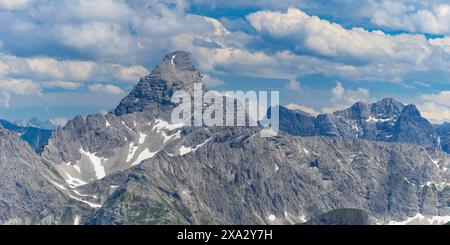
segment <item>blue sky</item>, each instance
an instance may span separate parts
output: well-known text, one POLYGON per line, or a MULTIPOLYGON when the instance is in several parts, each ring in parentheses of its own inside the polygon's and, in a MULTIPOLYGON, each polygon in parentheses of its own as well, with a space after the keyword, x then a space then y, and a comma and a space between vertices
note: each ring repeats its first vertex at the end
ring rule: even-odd
POLYGON ((184 50, 192 53, 210 89, 224 90, 235 89, 280 90, 282 102, 315 113, 329 112, 347 107, 357 101, 371 102, 384 97, 394 97, 405 103, 415 103, 425 116, 433 122, 450 121, 450 5, 448 1, 388 0, 300 0, 272 1, 266 0, 244 1, 176 0, 172 1, 152 0, 0 0, 0 111, 0 117, 12 120, 66 118, 111 110, 141 77, 149 73, 165 54, 177 50, 184 50))

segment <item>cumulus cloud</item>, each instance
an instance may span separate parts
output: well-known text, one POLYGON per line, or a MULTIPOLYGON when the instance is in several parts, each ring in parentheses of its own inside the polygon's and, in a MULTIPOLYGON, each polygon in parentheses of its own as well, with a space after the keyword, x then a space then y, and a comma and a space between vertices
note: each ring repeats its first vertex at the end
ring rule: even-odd
POLYGON ((76 49, 98 59, 109 57, 117 57, 129 55, 133 49, 136 49, 136 44, 131 35, 128 34, 127 30, 122 28, 119 24, 111 23, 93 22, 95 23, 85 23, 81 25, 67 25, 59 27, 58 31, 60 39, 63 45, 76 49))
POLYGON ((36 83, 31 80, 21 79, 4 79, 0 78, 0 103, 3 107, 10 108, 10 102, 11 94, 22 95, 41 95, 41 87, 36 83))
POLYGON ((39 93, 41 90, 40 86, 36 83, 31 80, 21 79, 0 79, 0 89, 4 91, 11 92, 17 94, 28 94, 39 93))
POLYGON ((341 110, 351 106, 352 105, 357 102, 370 102, 370 90, 363 88, 357 88, 356 90, 346 89, 343 86, 341 82, 337 82, 336 86, 331 90, 330 102, 332 106, 322 108, 322 112, 327 113, 331 113, 337 110, 341 110))
POLYGON ((417 105, 417 106, 421 112, 422 116, 423 116, 433 123, 438 123, 449 122, 450 120, 450 111, 449 107, 443 106, 436 103, 431 102, 427 102, 422 104, 417 105))
POLYGON ((11 55, 4 55, 0 54, 0 76, 7 77, 16 77, 46 81, 61 80, 66 81, 87 82, 91 81, 110 80, 120 82, 136 83, 140 77, 145 76, 149 71, 145 68, 141 66, 132 66, 128 67, 110 63, 98 63, 90 61, 70 60, 60 60, 48 57, 28 58, 24 58, 11 55))
POLYGON ((90 0, 80 0, 78 1, 70 1, 67 5, 67 12, 72 13, 73 17, 79 20, 90 21, 103 21, 107 22, 125 20, 131 17, 133 12, 126 3, 125 1, 119 0, 98 0, 94 1, 90 0))
POLYGON ((347 29, 340 25, 307 14, 299 9, 289 8, 286 12, 266 11, 262 11, 250 14, 246 17, 256 30, 281 42, 289 45, 291 49, 300 51, 305 50, 316 52, 317 54, 336 58, 343 60, 351 58, 361 60, 372 61, 380 61, 391 59, 409 63, 420 64, 432 54, 425 37, 420 35, 388 35, 380 31, 368 31, 362 28, 357 28, 347 29))
POLYGON ((0 0, 0 9, 9 10, 9 11, 20 10, 25 8, 33 2, 33 0, 0 0))
POLYGON ((405 30, 413 32, 436 34, 450 34, 450 27, 448 24, 450 21, 450 4, 445 3, 441 3, 438 1, 431 1, 426 4, 420 4, 416 1, 383 1, 379 4, 376 4, 371 17, 371 22, 379 26, 397 30, 405 30))
POLYGON ((424 94, 420 96, 421 99, 427 101, 432 102, 445 106, 450 107, 450 91, 441 91, 441 92, 433 94, 424 94))
POLYGON ((418 107, 423 115, 432 122, 436 123, 449 122, 450 120, 450 91, 442 91, 432 94, 422 94, 419 98, 424 102, 420 104, 419 103, 418 107))
POLYGON ((43 82, 42 85, 45 88, 59 88, 69 90, 75 90, 81 87, 82 85, 81 83, 62 81, 46 81, 48 82, 43 82))
POLYGON ((290 80, 285 86, 285 88, 291 91, 299 91, 301 90, 301 86, 300 82, 296 81, 298 80, 290 80))
POLYGON ((286 108, 290 109, 291 110, 300 110, 308 113, 314 116, 316 116, 320 114, 321 113, 317 111, 312 108, 311 108, 304 106, 296 104, 291 103, 287 105, 286 104, 286 108))
POLYGON ((207 74, 203 74, 202 77, 202 82, 208 86, 210 87, 219 86, 224 84, 224 81, 219 79, 214 78, 207 74))
MULTIPOLYGON (((31 11, 19 14, 7 15, 0 14, 0 21, 7 21, 10 25, 0 26, 0 39, 4 41, 8 51, 25 53, 29 55, 40 54, 58 60, 65 60, 67 54, 96 63, 113 63, 126 67, 140 66, 152 67, 165 53, 175 50, 184 50, 192 52, 204 72, 219 71, 247 76, 289 79, 303 75, 319 73, 340 76, 346 80, 377 79, 398 81, 403 80, 415 72, 428 71, 430 67, 439 68, 442 62, 427 64, 436 46, 431 45, 423 35, 388 35, 380 31, 368 31, 361 28, 347 29, 340 25, 309 14, 299 9, 290 8, 286 12, 270 11, 260 11, 250 14, 246 19, 258 33, 245 33, 239 29, 229 30, 217 19, 189 13, 187 1, 124 1, 104 0, 98 1, 76 0, 64 0, 51 4, 43 0, 31 11), (277 51, 269 49, 274 46, 272 42, 276 42, 277 51), (46 47, 54 47, 51 53, 46 47), (41 30, 37 33, 30 30, 41 30), (29 40, 33 40, 32 46, 29 40)), ((280 5, 260 2, 251 4, 257 6, 269 6, 276 9, 280 5)), ((302 5, 297 2, 289 4, 294 6, 315 7, 311 2, 305 1, 302 5)), ((75 79, 58 77, 51 80, 79 81, 75 79)), ((100 80, 111 81, 116 79, 104 78, 100 80)), ((333 6, 338 3, 331 1, 333 6)))
POLYGON ((110 84, 105 84, 95 83, 97 84, 92 84, 87 86, 88 90, 91 92, 101 93, 117 95, 125 94, 126 92, 126 91, 117 86, 110 84))

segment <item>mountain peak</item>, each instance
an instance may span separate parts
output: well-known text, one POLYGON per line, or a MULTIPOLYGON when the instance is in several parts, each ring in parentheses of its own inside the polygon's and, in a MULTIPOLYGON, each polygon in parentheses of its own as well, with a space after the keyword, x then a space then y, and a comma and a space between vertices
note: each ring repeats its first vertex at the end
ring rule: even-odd
POLYGON ((194 66, 191 54, 183 51, 177 51, 166 55, 158 65, 152 70, 151 74, 143 78, 141 78, 139 82, 127 96, 121 101, 119 106, 111 112, 117 116, 138 111, 150 111, 154 113, 168 112, 166 111, 173 106, 171 100, 173 93, 179 90, 184 90, 191 94, 193 93, 194 84, 201 82, 202 77, 199 71, 194 66))
POLYGON ((141 79, 140 83, 154 82, 158 80, 164 81, 167 85, 172 86, 179 86, 180 88, 187 89, 191 88, 194 83, 201 81, 201 75, 194 66, 194 62, 190 53, 183 51, 176 51, 166 55, 158 65, 153 69, 151 73, 143 79, 141 79))
POLYGON ((382 107, 400 108, 402 108, 405 106, 402 103, 392 98, 384 98, 372 104, 374 105, 382 107))
POLYGON ((392 98, 385 98, 376 102, 371 105, 371 112, 375 117, 384 118, 396 118, 400 115, 403 110, 405 106, 400 102, 392 98))
POLYGON ((421 118, 421 116, 420 112, 415 105, 411 104, 410 104, 405 107, 404 108, 402 112, 403 115, 408 115, 409 117, 416 118, 421 118))
POLYGON ((401 102, 400 102, 395 99, 391 97, 388 97, 384 98, 376 102, 378 104, 387 104, 385 105, 392 104, 401 104, 401 102))
POLYGON ((193 70, 194 68, 193 63, 192 56, 190 53, 183 51, 176 51, 166 55, 163 60, 160 64, 168 63, 176 68, 180 70, 193 70))
POLYGON ((369 105, 363 102, 357 102, 354 104, 349 108, 342 110, 336 111, 332 114, 338 116, 354 119, 368 118, 370 115, 370 109, 369 105))

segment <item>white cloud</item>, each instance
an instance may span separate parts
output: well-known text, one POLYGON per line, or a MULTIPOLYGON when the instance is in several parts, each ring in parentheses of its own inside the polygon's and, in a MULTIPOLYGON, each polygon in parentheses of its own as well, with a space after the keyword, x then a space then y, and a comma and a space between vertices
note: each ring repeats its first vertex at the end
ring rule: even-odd
POLYGON ((416 5, 406 1, 402 2, 386 1, 382 1, 382 3, 377 5, 371 16, 371 22, 379 26, 397 30, 405 30, 413 32, 436 34, 450 34, 450 26, 447 24, 450 23, 450 4, 446 3, 432 2, 431 0, 429 3, 416 5))
POLYGON ((0 54, 0 76, 7 77, 17 77, 45 81, 52 81, 56 80, 81 82, 85 82, 107 80, 118 82, 136 83, 140 77, 147 75, 150 72, 145 68, 141 66, 132 66, 128 67, 115 64, 88 61, 72 60, 59 60, 52 58, 45 57, 33 58, 25 58, 9 55, 4 55, 0 54))
POLYGON ((0 90, 1 90, 17 94, 35 94, 40 93, 41 90, 39 85, 31 80, 21 79, 1 79, 0 77, 0 90))
POLYGON ((41 93, 41 89, 39 85, 31 80, 11 79, 4 79, 0 78, 0 104, 5 107, 8 108, 10 107, 10 102, 11 94, 22 95, 40 95, 41 93))
POLYGON ((43 82, 42 85, 45 88, 58 88, 70 90, 75 90, 81 87, 82 85, 81 83, 62 81, 49 81, 47 82, 43 82))
POLYGON ((421 112, 422 116, 423 116, 433 123, 438 123, 449 122, 450 120, 450 111, 449 107, 443 106, 439 104, 431 102, 425 102, 425 103, 417 105, 418 108, 421 112))
POLYGON ((124 94, 127 92, 125 91, 119 87, 111 84, 103 84, 95 83, 97 84, 92 84, 87 87, 89 91, 99 93, 103 93, 108 94, 119 95, 124 94))
POLYGON ((291 79, 286 85, 285 84, 286 89, 293 91, 299 91, 301 90, 301 86, 300 82, 299 82, 296 80, 291 79))
POLYGON ((91 23, 85 23, 81 25, 66 25, 59 27, 59 37, 62 44, 88 53, 97 58, 118 57, 133 54, 133 49, 136 49, 136 44, 132 37, 124 27, 118 24, 101 22, 95 22, 91 23))
POLYGON ((305 50, 316 52, 317 54, 336 58, 343 60, 351 58, 367 62, 384 61, 391 59, 407 63, 419 65, 431 55, 431 50, 425 37, 421 35, 410 35, 406 34, 392 35, 388 35, 380 31, 368 31, 362 28, 357 28, 347 29, 340 25, 307 14, 299 9, 289 8, 286 13, 271 11, 261 11, 248 15, 247 18, 253 27, 264 35, 268 35, 286 45, 290 45, 288 48, 300 51, 305 50))
POLYGON ((440 38, 430 39, 429 41, 431 45, 438 47, 443 51, 450 54, 450 37, 442 37, 444 38, 440 38))
MULTIPOLYGON (((262 34, 262 38, 244 33, 238 30, 229 31, 216 19, 188 13, 186 1, 122 1, 106 0, 96 1, 68 0, 52 3, 42 2, 39 7, 23 14, 1 19, 7 21, 10 25, 0 27, 0 39, 10 43, 14 42, 15 49, 38 53, 50 46, 61 50, 50 53, 55 56, 73 54, 96 64, 114 63, 126 67, 132 67, 139 64, 151 67, 166 53, 175 50, 184 50, 192 52, 203 72, 213 71, 258 77, 289 79, 303 75, 320 73, 340 77, 347 80, 384 80, 401 81, 414 72, 426 71, 439 68, 443 62, 427 64, 434 50, 423 35, 388 35, 380 31, 367 31, 361 28, 347 29, 338 24, 307 14, 300 10, 291 8, 287 12, 261 11, 249 15, 248 20, 262 34), (270 42, 270 40, 281 41, 281 50, 269 51, 250 48, 249 44, 256 42, 270 42), (270 39, 264 39, 265 35, 271 35, 270 39), (25 40, 34 40, 31 45, 25 40), (13 26, 18 26, 17 30, 13 32, 13 26), (307 54, 298 50, 308 50, 307 54), (36 29, 40 32, 30 31, 36 29)), ((118 73, 114 79, 106 72, 101 74, 81 71, 73 74, 87 74, 98 77, 95 82, 107 81, 116 83, 118 73)), ((73 78, 57 76, 63 73, 57 71, 49 80, 82 81, 73 78)), ((128 82, 136 82, 126 76, 128 82)), ((267 3, 253 3, 258 6, 267 3)), ((261 43, 270 47, 271 43, 261 43)), ((136 72, 129 72, 135 77, 136 72)))
POLYGON ((11 11, 16 10, 20 10, 25 8, 34 1, 32 0, 0 0, 0 9, 9 10, 11 11))
POLYGON ((291 104, 286 105, 286 108, 292 110, 300 110, 308 113, 314 116, 316 116, 320 114, 321 113, 317 111, 312 108, 307 107, 305 106, 294 104, 291 103, 291 104))
POLYGON ((338 82, 336 85, 331 91, 332 96, 331 99, 332 102, 336 102, 343 99, 345 91, 345 89, 342 84, 343 83, 338 82))
POLYGON ((424 103, 418 104, 418 108, 419 108, 423 116, 432 122, 437 123, 450 122, 450 91, 442 91, 432 94, 423 94, 419 97, 424 103))
POLYGON ((133 12, 124 1, 110 0, 94 0, 96 1, 88 0, 77 0, 79 1, 74 1, 67 4, 67 11, 71 13, 80 20, 89 21, 118 21, 130 18, 133 12))
POLYGON ((202 77, 202 82, 208 86, 211 87, 222 85, 224 84, 224 81, 219 79, 214 78, 207 74, 203 74, 202 77))
POLYGON ((112 66, 112 70, 117 74, 116 76, 119 80, 123 81, 127 81, 131 83, 136 83, 140 77, 146 76, 151 72, 145 68, 141 66, 135 66, 125 67, 118 65, 110 65, 112 66))
POLYGON ((450 91, 440 91, 439 93, 433 94, 424 94, 420 96, 421 99, 425 101, 433 102, 443 106, 450 107, 450 91))
POLYGON ((370 90, 363 88, 358 88, 355 90, 345 89, 340 81, 336 85, 331 91, 330 104, 331 102, 332 106, 324 107, 322 108, 322 112, 327 113, 331 113, 337 110, 341 110, 347 108, 351 106, 357 102, 370 102, 370 90))

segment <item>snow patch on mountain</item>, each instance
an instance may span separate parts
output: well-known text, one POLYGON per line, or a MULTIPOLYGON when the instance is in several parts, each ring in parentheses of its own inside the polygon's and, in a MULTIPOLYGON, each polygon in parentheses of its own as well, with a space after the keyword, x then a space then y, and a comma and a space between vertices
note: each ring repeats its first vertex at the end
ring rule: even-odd
POLYGON ((98 199, 98 197, 94 195, 84 194, 81 193, 76 190, 71 190, 79 196, 84 197, 90 197, 96 199, 98 199))
POLYGON ((122 123, 129 131, 133 131, 123 120, 122 123))
POLYGON ((139 133, 139 143, 140 145, 144 143, 146 138, 147 138, 147 135, 143 133, 139 133))
POLYGON ((366 122, 375 122, 373 123, 381 122, 385 122, 392 121, 395 119, 393 118, 388 118, 384 119, 380 118, 376 118, 372 116, 368 116, 370 117, 367 119, 366 118, 366 122))
POLYGON ((72 188, 74 188, 85 185, 88 183, 78 178, 76 178, 71 175, 67 172, 63 170, 62 172, 63 172, 66 177, 64 179, 68 185, 72 188))
POLYGON ((274 223, 277 219, 277 217, 273 214, 271 214, 267 216, 267 219, 272 223, 274 223))
POLYGON ((184 123, 172 124, 169 123, 165 121, 160 119, 156 119, 155 122, 155 126, 154 124, 153 130, 155 130, 156 129, 158 133, 162 130, 164 129, 170 131, 184 127, 185 125, 184 123))
POLYGON ((77 201, 84 203, 88 205, 92 208, 101 208, 102 206, 101 204, 97 204, 84 200, 80 198, 78 198, 72 195, 67 195, 71 198, 77 201))
POLYGON ((137 158, 133 163, 131 166, 135 166, 139 164, 143 161, 154 157, 159 151, 154 152, 150 152, 150 151, 147 147, 145 150, 141 152, 137 158))
POLYGON ((80 149, 80 153, 88 157, 94 168, 95 174, 96 172, 96 177, 98 180, 104 178, 106 175, 104 167, 102 164, 102 161, 106 161, 109 159, 101 158, 96 156, 96 153, 92 153, 84 151, 81 147, 80 149))
POLYGON ((432 181, 428 181, 426 184, 426 186, 430 187, 430 188, 434 186, 435 188, 436 186, 437 190, 442 191, 445 187, 450 186, 450 183, 446 182, 436 183, 432 181))
POLYGON ((391 225, 441 225, 450 222, 450 216, 426 216, 420 213, 418 213, 418 214, 403 221, 390 221, 386 224, 391 225))
POLYGON ((77 165, 73 165, 73 167, 76 171, 77 170, 78 173, 81 173, 81 168, 77 165))
POLYGON ((79 215, 75 215, 74 220, 74 224, 72 225, 76 225, 74 226, 79 225, 80 221, 80 216, 79 215))
POLYGON ((139 147, 140 146, 135 146, 133 141, 131 144, 130 142, 129 148, 129 152, 127 157, 126 162, 130 162, 133 158, 135 154, 139 147))
POLYGON ((53 181, 49 181, 51 184, 58 188, 62 190, 67 190, 64 186, 57 183, 53 181))
POLYGON ((197 151, 199 148, 203 146, 211 140, 213 138, 210 138, 208 139, 204 142, 194 147, 189 147, 181 146, 179 150, 180 154, 180 156, 183 156, 189 153, 197 151))

